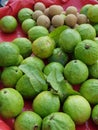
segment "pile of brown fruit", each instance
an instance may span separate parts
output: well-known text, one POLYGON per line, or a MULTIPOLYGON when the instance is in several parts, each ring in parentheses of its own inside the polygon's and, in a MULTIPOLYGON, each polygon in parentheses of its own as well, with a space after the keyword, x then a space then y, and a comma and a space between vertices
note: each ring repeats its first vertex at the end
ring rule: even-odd
POLYGON ((64 25, 67 25, 73 28, 79 24, 88 23, 89 20, 88 19, 86 15, 84 14, 80 14, 77 8, 73 6, 70 6, 65 9, 67 10, 64 10, 62 6, 58 5, 51 5, 51 6, 46 8, 44 4, 40 2, 39 2, 35 4, 34 7, 34 12, 32 16, 33 18, 37 23, 37 25, 40 25, 45 27, 49 29, 50 29, 50 31, 54 28, 64 25))

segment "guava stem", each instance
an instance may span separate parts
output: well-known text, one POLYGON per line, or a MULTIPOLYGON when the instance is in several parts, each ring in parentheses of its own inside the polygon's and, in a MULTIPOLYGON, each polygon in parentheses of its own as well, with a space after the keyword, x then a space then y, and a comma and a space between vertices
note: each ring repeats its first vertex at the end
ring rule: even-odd
POLYGON ((85 47, 85 49, 89 49, 90 47, 90 45, 86 44, 85 47))
POLYGON ((5 90, 4 93, 5 94, 8 92, 5 90))
POLYGON ((77 60, 74 60, 74 63, 77 63, 77 60))
POLYGON ((38 130, 38 126, 36 125, 35 125, 33 130, 38 130))
POLYGON ((55 116, 51 116, 50 120, 52 120, 54 117, 55 116))

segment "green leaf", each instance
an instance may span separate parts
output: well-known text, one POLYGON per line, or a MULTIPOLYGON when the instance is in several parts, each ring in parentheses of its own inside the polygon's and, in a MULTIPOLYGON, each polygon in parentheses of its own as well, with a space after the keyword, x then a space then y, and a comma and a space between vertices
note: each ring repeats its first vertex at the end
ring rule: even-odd
POLYGON ((23 64, 18 67, 28 76, 28 77, 32 85, 32 86, 36 92, 39 92, 43 90, 47 90, 48 87, 44 76, 43 72, 36 67, 37 66, 32 65, 32 66, 27 64, 23 64))
POLYGON ((50 73, 47 77, 47 82, 51 85, 52 91, 53 92, 59 95, 60 98, 62 102, 64 101, 67 96, 75 94, 79 94, 79 92, 75 91, 69 83, 64 79, 63 74, 59 71, 55 69, 51 72, 50 73))
POLYGON ((62 31, 63 31, 68 28, 69 28, 69 27, 65 25, 61 25, 63 26, 58 27, 51 32, 50 31, 49 36, 50 38, 51 36, 52 40, 53 38, 57 45, 58 43, 59 37, 62 31))
POLYGON ((70 84, 65 80, 64 80, 60 82, 60 86, 62 87, 59 87, 58 93, 61 100, 63 102, 68 96, 73 95, 79 94, 80 93, 76 91, 72 88, 71 84, 70 84))
POLYGON ((50 84, 55 91, 58 91, 59 86, 58 82, 62 81, 64 78, 61 72, 55 69, 54 70, 50 72, 50 73, 47 77, 47 82, 50 83, 50 84))

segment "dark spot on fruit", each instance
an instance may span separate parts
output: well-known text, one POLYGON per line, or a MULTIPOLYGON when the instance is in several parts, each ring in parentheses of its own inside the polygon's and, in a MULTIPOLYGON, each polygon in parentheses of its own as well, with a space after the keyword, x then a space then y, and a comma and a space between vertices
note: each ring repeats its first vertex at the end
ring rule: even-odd
POLYGON ((19 70, 16 70, 16 74, 18 71, 19 70))
POLYGON ((8 93, 6 92, 8 91, 4 90, 4 94, 8 93))
POLYGON ((49 124, 47 130, 50 130, 51 126, 49 124))
POLYGON ((90 47, 90 45, 86 44, 85 47, 85 49, 89 49, 90 47))
POLYGON ((34 130, 38 130, 38 125, 35 125, 33 129, 34 130))
POLYGON ((77 60, 74 60, 74 63, 77 63, 77 60))

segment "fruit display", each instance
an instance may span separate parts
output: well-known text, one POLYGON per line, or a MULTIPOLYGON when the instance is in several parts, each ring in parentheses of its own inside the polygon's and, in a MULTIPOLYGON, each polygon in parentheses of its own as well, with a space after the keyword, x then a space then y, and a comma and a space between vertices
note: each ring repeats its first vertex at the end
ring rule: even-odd
POLYGON ((74 5, 69 5, 66 7, 62 5, 58 4, 50 4, 43 2, 38 1, 29 5, 21 8, 17 8, 15 15, 8 14, 4 16, 0 17, 0 130, 98 130, 98 63, 98 5, 93 3, 86 3, 81 6, 81 8, 74 5))

